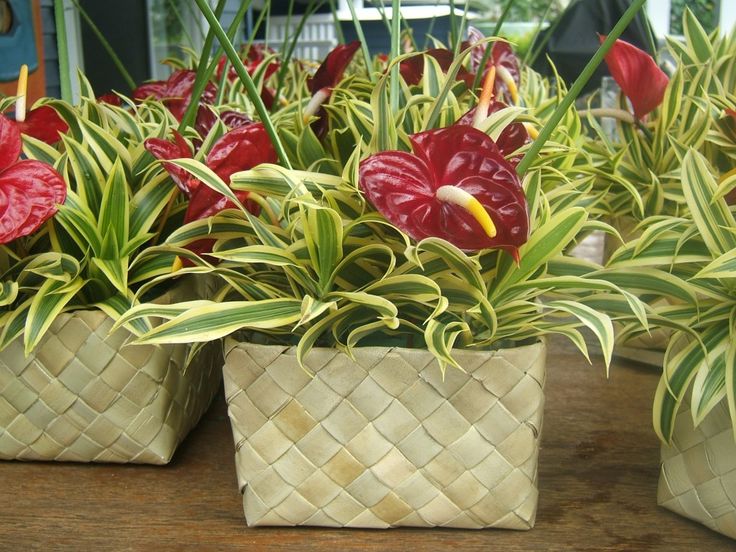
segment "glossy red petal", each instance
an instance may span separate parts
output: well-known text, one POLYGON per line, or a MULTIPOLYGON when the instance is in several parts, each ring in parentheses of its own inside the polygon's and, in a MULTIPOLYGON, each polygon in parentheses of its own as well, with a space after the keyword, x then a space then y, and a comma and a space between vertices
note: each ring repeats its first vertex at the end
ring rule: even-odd
POLYGON ((725 109, 726 114, 733 118, 735 122, 736 120, 736 110, 728 108, 725 109))
MULTIPOLYGON (((175 142, 173 143, 167 140, 156 138, 149 138, 144 142, 144 146, 156 159, 165 161, 182 158, 191 158, 192 154, 188 145, 182 136, 176 131, 174 131, 175 142)), ((183 193, 188 197, 192 196, 193 190, 199 187, 200 183, 185 170, 171 163, 164 163, 163 166, 183 193)))
MULTIPOLYGON (((640 119, 652 111, 662 103, 669 80, 667 76, 657 65, 654 59, 646 52, 618 38, 605 58, 606 63, 612 76, 631 103, 636 117, 640 119)), ((600 36, 601 43, 605 40, 605 36, 600 36)))
MULTIPOLYGON (((166 82, 165 96, 163 99, 165 104, 179 122, 182 120, 192 98, 193 87, 196 76, 196 72, 191 70, 178 70, 173 73, 166 82)), ((213 103, 216 98, 216 87, 210 82, 208 82, 201 96, 194 99, 199 103, 213 103)))
POLYGON ((132 93, 132 98, 138 101, 142 101, 148 98, 161 99, 166 95, 167 84, 166 81, 150 81, 152 82, 145 83, 137 87, 132 93))
POLYGON ((105 103, 111 105, 118 106, 122 106, 122 101, 120 97, 116 93, 110 92, 101 95, 96 98, 99 103, 105 103))
POLYGON ((54 144, 60 140, 60 134, 65 134, 69 129, 67 124, 52 107, 45 105, 28 111, 24 122, 18 123, 21 133, 31 136, 48 144, 54 144))
MULTIPOLYGON (((422 80, 424 69, 424 59, 422 55, 417 55, 400 62, 400 73, 407 84, 412 85, 418 84, 422 80)), ((438 63, 443 72, 447 72, 455 59, 454 53, 446 49, 434 48, 436 49, 428 49, 425 53, 435 59, 438 63)), ((474 76, 463 67, 461 67, 455 79, 464 81, 468 87, 472 86, 474 76)))
POLYGON ((7 243, 17 238, 31 234, 57 212, 57 206, 65 201, 67 189, 65 181, 50 165, 34 160, 22 160, 0 172, 0 243, 7 243))
POLYGON ((437 129, 410 136, 414 153, 432 167, 435 175, 436 187, 444 185, 454 185, 465 177, 475 174, 487 175, 489 171, 494 172, 495 167, 491 160, 498 161, 503 159, 499 149, 490 137, 475 128, 460 125, 456 125, 445 128, 437 129))
POLYGON ((415 55, 399 63, 401 76, 408 85, 416 85, 420 83, 423 75, 424 67, 424 60, 422 55, 415 55))
POLYGON ((268 135, 262 123, 258 123, 234 129, 225 134, 214 144, 207 157, 206 163, 225 183, 229 183, 231 175, 236 172, 250 169, 261 163, 277 163, 277 157, 268 135))
MULTIPOLYGON (((480 67, 485 51, 489 44, 486 43, 474 46, 470 53, 470 68, 473 73, 477 72, 480 67)), ((480 30, 473 26, 468 26, 468 40, 461 44, 461 49, 464 50, 476 43, 484 39, 485 35, 480 30)))
POLYGON ((214 190, 203 184, 193 193, 189 202, 184 221, 186 223, 202 219, 215 214, 225 209, 230 205, 232 208, 232 203, 224 196, 218 193, 214 190))
POLYGON ((505 248, 513 253, 528 239, 529 223, 525 197, 518 178, 512 166, 504 160, 494 143, 488 136, 471 127, 460 125, 429 131, 412 136, 414 154, 395 151, 382 152, 368 158, 360 164, 360 186, 368 199, 387 219, 416 240, 431 236, 440 237, 465 250, 474 250, 492 247, 505 248), (463 208, 436 199, 436 190, 443 185, 455 186, 468 192, 480 202, 492 218, 497 229, 497 234, 493 239, 487 236, 478 222, 463 208))
POLYGON ((218 118, 214 110, 206 104, 202 104, 198 108, 195 120, 195 128, 202 139, 206 137, 216 123, 218 118))
POLYGON ((13 121, 5 117, 0 115, 0 172, 9 167, 17 161, 22 151, 22 144, 20 130, 17 124, 13 121))
POLYGON ((247 115, 243 113, 231 110, 228 110, 221 113, 220 117, 222 121, 228 128, 233 129, 248 125, 255 122, 247 115))
POLYGON ((324 88, 333 88, 339 83, 345 70, 360 47, 360 41, 354 41, 347 44, 337 46, 327 54, 326 58, 319 67, 313 77, 308 80, 308 88, 312 94, 324 88))
MULTIPOLYGON (((520 161, 522 157, 508 157, 513 153, 531 141, 528 132, 522 123, 510 123, 501 133, 496 143, 503 156, 515 167, 520 161)), ((477 108, 473 108, 459 119, 455 124, 472 126, 474 116, 477 108)), ((488 110, 488 116, 508 106, 504 103, 499 101, 493 101, 488 110)))

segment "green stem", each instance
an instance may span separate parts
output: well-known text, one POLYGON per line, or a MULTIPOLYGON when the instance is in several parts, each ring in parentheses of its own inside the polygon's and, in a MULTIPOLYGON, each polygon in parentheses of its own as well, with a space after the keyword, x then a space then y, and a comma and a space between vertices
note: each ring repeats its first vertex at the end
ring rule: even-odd
POLYGON ((72 0, 72 2, 77 9, 84 20, 110 57, 118 71, 125 81, 131 91, 135 89, 137 85, 135 81, 127 70, 117 54, 102 33, 97 25, 93 21, 77 0, 72 0))
POLYGON ((546 10, 537 25, 534 33, 529 43, 530 47, 528 48, 522 61, 522 65, 526 65, 530 54, 532 49, 531 47, 536 41, 541 32, 543 26, 550 12, 553 5, 551 1, 546 10))
MULTIPOLYGON (((282 51, 286 53, 282 59, 282 64, 277 77, 277 86, 275 96, 276 100, 273 106, 277 106, 286 75, 289 69, 289 64, 299 38, 309 17, 319 9, 325 0, 315 1, 317 0, 310 0, 309 4, 298 24, 291 42, 282 51)), ((287 29, 290 27, 287 22, 287 29)), ((288 38, 288 31, 286 35, 288 38)))
MULTIPOLYGON (((286 52, 289 42, 289 32, 291 24, 292 15, 293 15, 294 0, 289 0, 289 5, 287 13, 287 17, 285 26, 284 31, 284 38, 283 43, 280 50, 284 54, 286 52)), ((279 73, 279 83, 281 78, 279 73)), ((284 66, 286 63, 284 60, 284 66)))
POLYGON ((391 24, 388 19, 385 12, 384 0, 379 0, 380 4, 376 5, 376 8, 381 16, 383 22, 386 27, 388 32, 391 33, 391 24))
POLYGON ((188 9, 198 29, 201 41, 205 39, 205 35, 204 31, 200 18, 190 2, 184 2, 184 4, 188 9))
MULTIPOLYGON (((212 70, 211 72, 209 60, 215 36, 212 28, 210 28, 205 38, 200 56, 194 83, 193 84, 189 103, 177 130, 181 132, 194 123, 199 105, 199 100, 216 67, 217 59, 215 55, 212 70)), ((214 15, 218 19, 223 11, 227 0, 218 0, 214 15)))
MULTIPOLYGON (((492 50, 492 44, 487 44, 486 48, 477 72, 476 73, 473 84, 473 90, 477 90, 479 86, 484 73, 484 70, 486 66, 492 50)), ((503 10, 492 32, 491 36, 497 37, 508 14, 515 1, 516 0, 507 0, 503 10)))
POLYGON ((167 0, 168 7, 174 14, 191 49, 195 49, 195 45, 191 35, 188 30, 185 22, 178 8, 173 0, 167 0))
POLYGON ((611 31, 601 46, 588 63, 543 128, 539 135, 517 167, 517 173, 521 175, 525 174, 567 111, 573 104, 575 100, 617 39, 642 7, 646 0, 633 0, 633 1, 611 31))
POLYGON ((372 70, 371 58, 366 39, 360 21, 357 16, 353 1, 347 1, 348 5, 358 38, 360 40, 362 52, 365 59, 366 67, 371 83, 376 84, 377 80, 372 70))
POLYGON ((61 93, 62 99, 68 103, 72 103, 72 90, 70 74, 70 67, 68 41, 64 12, 64 0, 54 0, 54 10, 56 31, 61 93))
MULTIPOLYGON (((548 43, 554 32, 562 21, 562 17, 560 15, 547 30, 543 39, 537 47, 533 51, 529 57, 529 55, 525 56, 524 63, 529 66, 532 66, 535 62, 539 55, 548 43)), ((574 0, 569 4, 567 9, 572 9, 570 8, 580 0, 574 0)))
POLYGON ((465 0, 463 15, 460 22, 460 26, 458 32, 458 38, 454 46, 454 50, 453 50, 455 57, 459 54, 461 46, 463 36, 465 31, 465 27, 467 23, 467 16, 469 5, 469 0, 465 0))
MULTIPOLYGON (((239 9, 236 13, 232 22, 227 32, 228 38, 232 41, 236 33, 247 13, 252 3, 252 0, 244 0, 241 4, 239 9)), ((223 102, 229 68, 229 60, 226 58, 218 85, 216 105, 221 105, 223 102)), ((213 59, 218 62, 224 51, 220 45, 213 59)), ((243 52, 249 52, 253 37, 251 36, 243 52)), ((257 30, 257 26, 253 32, 253 36, 257 30)))
MULTIPOLYGON (((335 0, 329 0, 330 7, 337 35, 338 43, 341 44, 345 44, 345 39, 341 24, 337 14, 337 9, 335 4, 335 0)), ((353 2, 348 2, 348 6, 352 6, 353 2)))
POLYGON ((454 0, 449 0, 450 18, 450 49, 454 52, 458 41, 457 32, 457 25, 455 13, 455 4, 454 0))
POLYGON ((249 98, 253 103, 260 118, 271 140, 281 164, 287 169, 291 169, 290 162, 267 110, 253 81, 238 54, 206 0, 195 0, 199 9, 207 20, 224 49, 226 54, 244 85, 249 98))
MULTIPOLYGON (((400 55, 400 0, 392 0, 391 57, 391 62, 400 55)), ((399 78, 399 63, 394 63, 391 69, 390 96, 390 105, 392 113, 396 114, 398 112, 400 87, 399 78)))
MULTIPOLYGON (((425 38, 423 49, 427 49, 432 32, 434 28, 435 23, 437 19, 437 15, 434 15, 430 21, 425 38)), ((440 0, 436 0, 434 5, 435 11, 439 4, 440 0)))

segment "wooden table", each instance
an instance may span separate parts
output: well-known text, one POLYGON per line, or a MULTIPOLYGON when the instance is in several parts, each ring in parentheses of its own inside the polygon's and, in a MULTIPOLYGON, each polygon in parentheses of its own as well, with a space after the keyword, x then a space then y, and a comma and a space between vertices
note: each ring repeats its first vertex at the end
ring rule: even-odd
POLYGON ((165 550, 172 549, 323 550, 334 551, 353 550, 499 550, 503 551, 592 550, 649 551, 736 550, 735 542, 656 506, 659 446, 651 428, 651 403, 658 376, 655 369, 620 360, 613 365, 607 381, 600 357, 595 357, 593 367, 566 344, 553 340, 550 357, 543 444, 540 460, 540 502, 536 528, 528 532, 394 529, 390 530, 351 530, 246 528, 234 470, 233 447, 223 398, 219 398, 168 467, 0 462, 0 550, 165 550))

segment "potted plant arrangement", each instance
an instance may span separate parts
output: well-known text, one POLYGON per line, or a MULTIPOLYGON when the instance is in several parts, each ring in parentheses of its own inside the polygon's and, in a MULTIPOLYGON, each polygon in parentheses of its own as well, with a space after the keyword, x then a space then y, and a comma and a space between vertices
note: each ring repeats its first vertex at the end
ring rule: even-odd
POLYGON ((0 113, 15 105, 16 121, 0 115, 0 140, 2 147, 0 185, 4 199, 0 263, 3 290, 0 294, 0 455, 1 459, 165 463, 208 406, 218 388, 221 376, 215 346, 202 348, 185 345, 137 347, 127 345, 133 337, 151 328, 144 320, 109 333, 115 320, 137 301, 136 294, 147 286, 143 299, 166 303, 209 296, 204 279, 187 279, 150 289, 155 277, 171 272, 175 255, 156 254, 155 245, 179 224, 185 204, 172 201, 177 197, 175 185, 146 169, 153 160, 144 147, 144 136, 166 133, 174 118, 162 105, 118 106, 97 102, 87 81, 80 76, 83 93, 80 105, 73 107, 61 100, 49 100, 26 115, 24 94, 0 101, 0 113))
MULTIPOLYGON (((736 475, 733 460, 736 456, 733 372, 736 365, 732 319, 734 307, 733 260, 735 252, 733 206, 734 122, 731 114, 736 105, 733 97, 723 92, 733 86, 733 53, 736 46, 733 37, 708 37, 687 11, 684 21, 686 44, 670 43, 681 62, 664 96, 654 136, 666 137, 672 155, 666 175, 667 186, 661 201, 673 207, 652 213, 638 225, 640 235, 612 253, 609 270, 632 273, 657 267, 675 277, 692 298, 672 295, 664 282, 648 291, 652 306, 651 323, 668 328, 663 372, 654 402, 654 427, 663 444, 658 500, 661 505, 730 536, 736 538, 736 475), (683 82, 688 82, 690 92, 682 99, 683 82), (695 62, 713 58, 713 65, 703 66, 695 62)), ((624 331, 632 336, 643 333, 632 324, 624 331)))
POLYGON ((613 345, 613 328, 603 306, 646 324, 642 303, 609 280, 601 267, 567 258, 564 253, 582 232, 602 225, 587 218, 587 195, 546 192, 542 177, 553 174, 571 190, 592 185, 579 177, 585 158, 569 134, 579 132, 580 118, 568 109, 574 100, 527 71, 528 96, 509 47, 486 39, 470 46, 443 68, 442 53, 398 55, 398 32, 385 74, 348 70, 359 44, 337 46, 312 77, 298 85, 290 103, 270 117, 245 66, 205 2, 199 3, 261 119, 253 132, 267 133, 279 164, 263 163, 245 171, 221 175, 206 161, 165 154, 161 172, 177 180, 189 178, 227 198, 231 207, 173 231, 161 248, 197 251, 198 263, 179 272, 205 271, 224 282, 212 301, 136 305, 118 320, 117 327, 156 317, 166 320, 135 339, 140 344, 205 342, 226 337, 225 385, 236 450, 236 466, 248 524, 371 527, 419 526, 531 528, 537 505, 536 468, 542 416, 546 334, 563 334, 588 354, 580 327, 591 329, 609 360, 613 345), (531 123, 545 122, 544 139, 533 145, 519 117, 524 111, 531 123), (484 89, 477 101, 462 73, 478 73, 484 89), (551 135, 554 141, 539 158, 524 151, 541 148, 551 135), (520 95, 530 100, 525 109, 506 105, 520 95), (419 79, 409 82, 416 59, 421 59, 419 79))

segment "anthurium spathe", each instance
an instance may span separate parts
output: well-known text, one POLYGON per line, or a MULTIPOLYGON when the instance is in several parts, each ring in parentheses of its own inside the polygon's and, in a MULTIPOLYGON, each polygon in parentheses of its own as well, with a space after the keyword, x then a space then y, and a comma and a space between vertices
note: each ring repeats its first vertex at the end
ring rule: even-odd
MULTIPOLYGON (((495 96, 507 102, 518 103, 518 90, 521 75, 519 61, 509 43, 504 41, 496 41, 490 44, 483 43, 473 47, 470 54, 470 68, 473 73, 481 72, 484 79, 492 67, 495 69, 497 77, 494 84, 495 96), (485 66, 481 67, 484 57, 487 60, 485 66), (491 47, 490 54, 486 55, 486 50, 491 47)), ((464 48, 484 39, 484 35, 477 29, 471 26, 468 31, 468 41, 462 44, 464 48)))
POLYGON ((57 206, 65 201, 67 189, 66 183, 56 170, 48 164, 34 160, 20 160, 21 148, 21 136, 19 127, 16 123, 4 117, 0 117, 0 244, 7 243, 17 238, 31 234, 57 212, 57 206))
MULTIPOLYGON (((410 85, 415 85, 420 83, 424 72, 424 60, 422 56, 416 55, 405 60, 400 63, 400 73, 405 82, 410 85)), ((455 56, 453 52, 449 50, 440 48, 427 49, 425 54, 435 59, 442 70, 446 73, 455 60, 455 56)), ((470 89, 474 80, 474 75, 463 67, 460 67, 456 76, 456 80, 462 80, 470 89)))
MULTIPOLYGON (((657 65, 655 61, 649 54, 625 41, 618 38, 605 58, 606 63, 612 76, 632 105, 635 117, 640 120, 662 103, 667 85, 669 81, 668 77, 657 65)), ((601 43, 605 40, 605 36, 600 36, 601 43)))
MULTIPOLYGON (((145 83, 135 89, 132 95, 134 99, 141 101, 150 98, 161 100, 171 112, 177 120, 181 121, 192 98, 192 92, 197 72, 190 70, 177 70, 166 80, 145 83)), ((210 104, 214 102, 216 95, 216 88, 213 83, 208 83, 201 97, 193 100, 203 103, 210 104)))
POLYGON ((313 128, 318 136, 323 136, 327 129, 326 113, 323 105, 330 97, 333 89, 339 82, 355 54, 360 47, 360 41, 355 41, 339 45, 329 52, 313 76, 308 79, 307 84, 309 90, 312 94, 312 98, 304 110, 304 117, 315 116, 319 118, 314 124, 313 128))
MULTIPOLYGON (((276 154, 265 129, 261 123, 254 123, 231 130, 217 140, 206 157, 206 165, 226 183, 230 182, 231 175, 236 172, 250 169, 261 163, 275 163, 277 159, 276 154)), ((211 216, 225 209, 235 207, 228 199, 190 175, 187 171, 171 163, 164 163, 164 166, 182 192, 190 199, 184 221, 189 222, 211 216)), ((182 158, 192 158, 192 152, 186 141, 178 132, 174 131, 174 142, 155 138, 147 139, 144 146, 158 159, 166 161, 182 158)), ((247 203, 249 192, 236 192, 237 198, 254 212, 258 211, 257 205, 247 203)))
MULTIPOLYGON (((241 57, 248 72, 252 76, 269 55, 275 54, 274 50, 264 44, 252 44, 245 50, 241 52, 241 57)), ((266 79, 276 72, 280 68, 280 63, 275 60, 271 60, 266 68, 264 78, 266 79)), ((216 77, 220 80, 228 57, 222 55, 218 61, 216 77)), ((237 74, 231 66, 228 72, 228 80, 233 81, 237 79, 237 74)))
MULTIPOLYGON (((523 124, 518 122, 512 122, 504 128, 495 143, 502 154, 515 167, 521 161, 521 156, 510 156, 532 140, 523 124)), ((472 126, 477 116, 478 109, 484 109, 483 119, 509 106, 500 101, 491 101, 487 108, 479 106, 472 109, 458 120, 455 124, 472 126)))
POLYGON ((29 110, 26 114, 24 121, 18 121, 18 126, 21 134, 25 134, 42 141, 48 144, 52 145, 60 140, 60 135, 68 132, 69 128, 67 124, 58 114, 53 108, 47 105, 44 105, 37 108, 29 110))
POLYGON ((374 206, 391 222, 414 239, 419 240, 428 237, 441 237, 464 250, 478 250, 488 248, 503 248, 518 259, 518 248, 527 241, 529 232, 529 218, 525 196, 518 177, 512 165, 506 161, 491 138, 475 128, 463 125, 454 126, 422 132, 411 136, 413 152, 391 151, 380 152, 364 160, 360 166, 360 187, 374 206))

